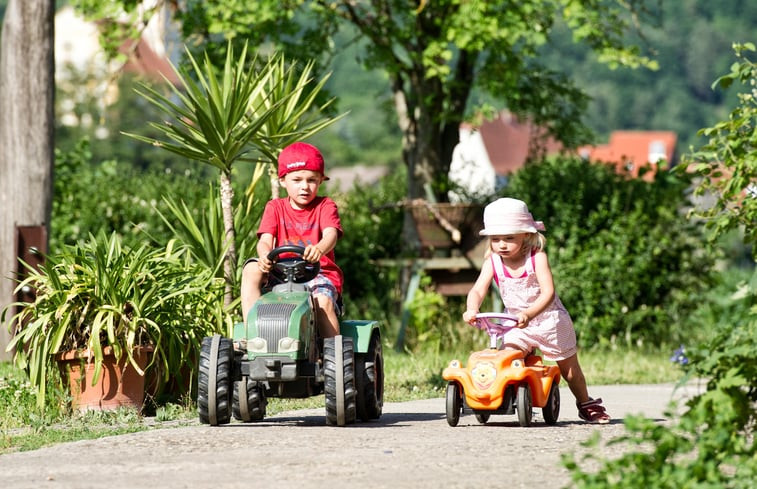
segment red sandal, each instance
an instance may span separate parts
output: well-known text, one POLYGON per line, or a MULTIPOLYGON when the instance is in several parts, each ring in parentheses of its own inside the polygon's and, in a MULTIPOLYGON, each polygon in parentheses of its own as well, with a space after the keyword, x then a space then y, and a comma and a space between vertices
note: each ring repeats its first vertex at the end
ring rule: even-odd
POLYGON ((611 418, 607 413, 604 406, 602 404, 602 399, 590 399, 590 400, 583 403, 577 403, 578 414, 581 419, 589 423, 606 424, 610 422, 611 418))

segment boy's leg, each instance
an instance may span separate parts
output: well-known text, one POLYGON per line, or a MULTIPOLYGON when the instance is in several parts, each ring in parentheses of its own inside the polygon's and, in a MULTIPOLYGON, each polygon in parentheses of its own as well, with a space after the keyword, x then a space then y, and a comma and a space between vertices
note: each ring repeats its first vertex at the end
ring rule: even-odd
POLYGON ((261 288, 265 278, 265 274, 260 269, 256 259, 251 259, 246 261, 243 268, 240 294, 241 300, 243 322, 246 324, 248 314, 250 310, 261 295, 261 288))
POLYGON ((319 330, 323 338, 333 337, 340 334, 339 314, 337 302, 339 298, 339 294, 337 290, 330 280, 320 273, 319 275, 308 283, 308 285, 312 293, 315 305, 319 330))
POLYGON ((327 295, 323 294, 313 295, 316 308, 317 318, 317 322, 319 326, 319 330, 322 337, 326 338, 333 337, 339 334, 340 330, 339 325, 339 321, 337 316, 334 301, 327 295))

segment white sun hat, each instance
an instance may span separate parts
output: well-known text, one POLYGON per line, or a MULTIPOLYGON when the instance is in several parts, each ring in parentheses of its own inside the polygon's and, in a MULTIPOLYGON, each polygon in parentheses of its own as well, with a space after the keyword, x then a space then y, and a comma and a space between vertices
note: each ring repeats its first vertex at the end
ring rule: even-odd
POLYGON ((484 212, 484 228, 479 234, 485 236, 509 235, 523 233, 533 233, 546 230, 543 222, 534 220, 525 203, 521 200, 510 198, 501 198, 485 206, 484 212))

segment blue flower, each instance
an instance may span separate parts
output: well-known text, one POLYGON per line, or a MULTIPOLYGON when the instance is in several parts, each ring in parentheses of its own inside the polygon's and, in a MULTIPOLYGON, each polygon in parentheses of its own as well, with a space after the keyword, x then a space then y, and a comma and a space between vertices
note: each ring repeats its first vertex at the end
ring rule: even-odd
POLYGON ((679 364, 683 366, 688 364, 689 360, 685 354, 685 348, 682 344, 678 349, 676 349, 670 359, 671 362, 679 364))

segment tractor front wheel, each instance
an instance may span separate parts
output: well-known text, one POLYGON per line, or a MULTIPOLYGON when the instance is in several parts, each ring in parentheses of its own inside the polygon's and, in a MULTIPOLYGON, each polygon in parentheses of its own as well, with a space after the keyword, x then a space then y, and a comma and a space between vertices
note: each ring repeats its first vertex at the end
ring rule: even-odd
POLYGON ((267 402, 264 391, 256 381, 249 381, 248 376, 243 376, 242 380, 234 382, 233 403, 233 412, 234 418, 246 422, 259 421, 265 417, 267 402))

